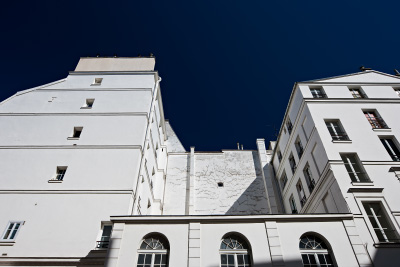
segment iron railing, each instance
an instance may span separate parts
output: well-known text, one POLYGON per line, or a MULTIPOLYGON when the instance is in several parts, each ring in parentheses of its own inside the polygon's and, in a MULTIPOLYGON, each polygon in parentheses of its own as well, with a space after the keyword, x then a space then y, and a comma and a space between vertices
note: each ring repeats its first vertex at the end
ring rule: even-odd
POLYGON ((376 116, 372 117, 367 117, 367 119, 371 125, 373 129, 385 129, 389 128, 388 126, 383 119, 379 116, 376 116))
POLYGON ((345 141, 349 140, 349 138, 347 134, 345 133, 347 132, 341 131, 336 131, 336 133, 332 134, 331 132, 332 139, 336 141, 345 141))
POLYGON ((105 249, 109 247, 109 241, 108 241, 102 240, 104 241, 96 241, 97 245, 96 243, 96 248, 103 248, 105 249))
POLYGON ((323 92, 321 91, 317 93, 316 92, 312 92, 313 98, 327 98, 327 95, 323 92))

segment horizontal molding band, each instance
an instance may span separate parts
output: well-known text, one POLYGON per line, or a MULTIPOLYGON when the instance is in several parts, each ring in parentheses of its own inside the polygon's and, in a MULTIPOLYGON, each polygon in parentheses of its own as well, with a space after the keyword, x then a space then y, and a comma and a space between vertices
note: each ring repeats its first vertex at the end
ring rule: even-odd
POLYGON ((394 98, 361 98, 363 99, 357 98, 359 99, 351 98, 304 98, 304 102, 326 103, 330 102, 331 103, 355 103, 359 104, 364 103, 383 103, 381 104, 390 103, 400 103, 400 98, 396 99, 398 98, 392 97, 394 98))
POLYGON ((133 194, 133 189, 117 190, 30 190, 20 189, 18 190, 0 190, 0 194, 133 194))
POLYGON ((149 113, 145 112, 121 112, 105 113, 107 112, 102 113, 86 112, 81 112, 77 113, 0 113, 0 116, 143 116, 147 117, 149 113))
POLYGON ((22 146, 0 146, 0 149, 137 149, 142 150, 142 147, 139 145, 56 145, 50 146, 52 145, 44 146, 46 145, 40 146, 41 145, 35 146, 36 145, 29 146, 31 145, 24 145, 26 146, 20 145, 22 146))

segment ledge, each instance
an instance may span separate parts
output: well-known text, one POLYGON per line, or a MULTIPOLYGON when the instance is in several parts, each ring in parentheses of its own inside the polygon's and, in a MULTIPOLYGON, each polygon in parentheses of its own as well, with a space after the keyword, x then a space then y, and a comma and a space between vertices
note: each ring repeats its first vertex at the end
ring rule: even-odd
POLYGON ((391 128, 372 128, 373 131, 378 132, 391 132, 392 131, 391 128))
POLYGON ((352 182, 352 185, 355 186, 372 186, 374 185, 372 181, 370 182, 352 182))
POLYGON ((333 143, 352 143, 352 140, 332 140, 333 143))
POLYGON ((15 241, 8 240, 4 241, 0 240, 0 246, 13 246, 15 243, 15 241))
POLYGON ((67 140, 78 140, 81 138, 75 137, 68 137, 67 140))
POLYGON ((61 183, 64 181, 62 180, 48 180, 48 183, 61 183))
POLYGON ((370 193, 372 192, 379 193, 383 191, 383 188, 367 187, 357 187, 355 188, 350 188, 348 189, 348 193, 350 193, 355 192, 353 193, 360 192, 370 192, 370 193))
POLYGON ((375 242, 374 247, 379 248, 400 248, 400 243, 394 242, 390 242, 386 243, 376 243, 375 242))
POLYGON ((92 109, 92 107, 82 107, 79 109, 92 109))

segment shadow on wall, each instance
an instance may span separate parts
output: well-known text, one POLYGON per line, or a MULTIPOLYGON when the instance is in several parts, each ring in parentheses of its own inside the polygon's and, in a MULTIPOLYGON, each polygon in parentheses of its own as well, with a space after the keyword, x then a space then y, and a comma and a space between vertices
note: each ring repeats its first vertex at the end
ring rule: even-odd
POLYGON ((387 247, 377 248, 377 253, 373 256, 372 260, 375 267, 385 266, 386 267, 396 267, 400 266, 400 246, 398 243, 393 245, 395 247, 387 247))
POLYGON ((256 151, 253 151, 253 162, 256 173, 256 177, 253 181, 239 197, 233 204, 225 214, 226 215, 253 215, 268 214, 269 210, 265 192, 264 181, 262 175, 261 168, 258 156, 256 151))

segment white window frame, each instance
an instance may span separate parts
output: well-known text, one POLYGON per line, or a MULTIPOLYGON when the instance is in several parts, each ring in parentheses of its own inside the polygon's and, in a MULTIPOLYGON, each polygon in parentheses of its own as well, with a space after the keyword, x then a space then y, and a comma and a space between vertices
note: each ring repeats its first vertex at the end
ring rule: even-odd
POLYGON ((384 197, 382 196, 377 195, 375 196, 365 195, 365 193, 356 193, 355 191, 354 195, 359 208, 362 212, 362 216, 363 216, 369 230, 371 237, 373 240, 375 244, 385 244, 389 243, 390 244, 392 242, 381 242, 375 232, 374 228, 371 223, 369 218, 364 208, 363 203, 375 203, 379 202, 383 207, 385 210, 386 215, 389 222, 392 227, 392 229, 396 231, 397 232, 397 236, 400 237, 399 232, 400 234, 400 229, 396 222, 396 221, 384 197))
POLYGON ((0 241, 3 242, 11 242, 15 241, 16 238, 21 229, 21 226, 24 225, 24 221, 19 221, 15 220, 17 221, 9 221, 1 237, 0 241), (16 224, 19 224, 18 229, 17 229, 15 234, 13 238, 4 238, 11 224, 15 224, 14 225, 10 231, 9 235, 8 236, 12 235, 12 232, 15 230, 16 224))
POLYGON ((364 99, 368 98, 364 91, 361 87, 350 87, 348 88, 354 99, 364 99))
MULTIPOLYGON (((237 259, 237 255, 249 255, 248 250, 246 249, 242 249, 228 250, 224 250, 220 249, 220 256, 219 260, 220 264, 219 265, 220 267, 222 266, 221 261, 221 255, 233 255, 234 257, 234 266, 237 267, 238 267, 238 263, 239 264, 237 259)), ((249 262, 248 266, 253 266, 251 262, 251 257, 249 257, 249 262)))

